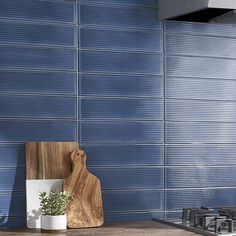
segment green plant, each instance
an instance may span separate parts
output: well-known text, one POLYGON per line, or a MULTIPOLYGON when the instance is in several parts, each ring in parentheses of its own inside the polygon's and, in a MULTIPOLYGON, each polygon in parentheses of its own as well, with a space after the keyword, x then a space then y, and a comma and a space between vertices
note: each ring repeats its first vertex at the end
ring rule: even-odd
POLYGON ((73 200, 73 197, 69 194, 65 192, 59 192, 51 191, 49 195, 48 196, 46 192, 40 192, 39 196, 41 209, 42 214, 45 215, 53 216, 62 215, 66 214, 67 207, 69 203, 69 202, 73 200))

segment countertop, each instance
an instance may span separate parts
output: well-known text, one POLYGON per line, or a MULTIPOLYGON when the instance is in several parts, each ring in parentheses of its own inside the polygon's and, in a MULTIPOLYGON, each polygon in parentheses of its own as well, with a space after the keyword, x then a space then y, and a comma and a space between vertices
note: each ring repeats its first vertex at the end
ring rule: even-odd
POLYGON ((148 236, 197 236, 197 234, 180 229, 174 227, 159 223, 151 221, 142 221, 144 222, 139 222, 125 223, 105 225, 101 227, 96 228, 69 230, 65 233, 54 234, 50 233, 42 233, 30 230, 13 230, 9 231, 5 230, 0 230, 0 236, 3 235, 27 236, 31 235, 36 236, 50 236, 54 235, 61 236, 100 236, 119 236, 117 235, 124 236, 139 236, 143 235, 148 236))

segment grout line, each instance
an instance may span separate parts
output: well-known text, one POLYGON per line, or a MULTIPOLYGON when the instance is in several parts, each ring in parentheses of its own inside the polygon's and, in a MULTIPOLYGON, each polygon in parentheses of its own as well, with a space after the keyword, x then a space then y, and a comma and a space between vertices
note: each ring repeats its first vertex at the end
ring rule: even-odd
MULTIPOLYGON (((163 210, 166 211, 166 190, 165 192, 166 186, 166 171, 165 167, 166 163, 166 154, 165 145, 166 139, 165 135, 166 125, 165 121, 166 119, 166 101, 165 103, 166 97, 166 80, 165 82, 166 75, 165 56, 165 23, 163 20, 162 25, 163 29, 162 36, 162 50, 163 50, 162 54, 162 58, 163 62, 162 61, 163 67, 163 166, 164 164, 163 173, 163 210)), ((164 212, 164 218, 166 218, 166 214, 164 212)))

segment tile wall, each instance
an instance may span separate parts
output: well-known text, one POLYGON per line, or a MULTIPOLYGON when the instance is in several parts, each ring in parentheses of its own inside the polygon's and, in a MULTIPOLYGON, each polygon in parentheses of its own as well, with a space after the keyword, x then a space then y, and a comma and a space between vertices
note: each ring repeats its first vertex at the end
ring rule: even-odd
POLYGON ((25 227, 25 175, 24 142, 34 140, 79 141, 89 157, 88 163, 89 169, 101 179, 106 222, 116 222, 140 220, 148 220, 157 217, 177 218, 184 207, 236 205, 236 179, 234 175, 236 168, 236 136, 235 132, 236 104, 236 26, 177 22, 159 22, 157 14, 157 0, 78 0, 0 0, 0 191, 0 227, 25 227))

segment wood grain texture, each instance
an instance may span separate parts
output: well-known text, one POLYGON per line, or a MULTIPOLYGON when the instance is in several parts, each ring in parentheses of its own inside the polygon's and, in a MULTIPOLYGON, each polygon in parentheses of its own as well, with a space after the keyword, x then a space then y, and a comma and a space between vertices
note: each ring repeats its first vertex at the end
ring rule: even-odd
POLYGON ((63 179, 67 177, 72 171, 70 157, 70 153, 75 150, 79 148, 79 143, 75 142, 29 142, 25 144, 26 164, 26 177, 28 180, 33 179, 63 179))
POLYGON ((103 210, 101 189, 100 180, 89 172, 86 167, 86 156, 85 152, 81 150, 77 150, 71 154, 72 168, 73 169, 72 174, 65 179, 63 185, 63 189, 73 195, 74 199, 70 204, 68 208, 67 217, 68 222, 67 226, 70 228, 80 228, 97 227, 102 225, 104 221, 103 210))

